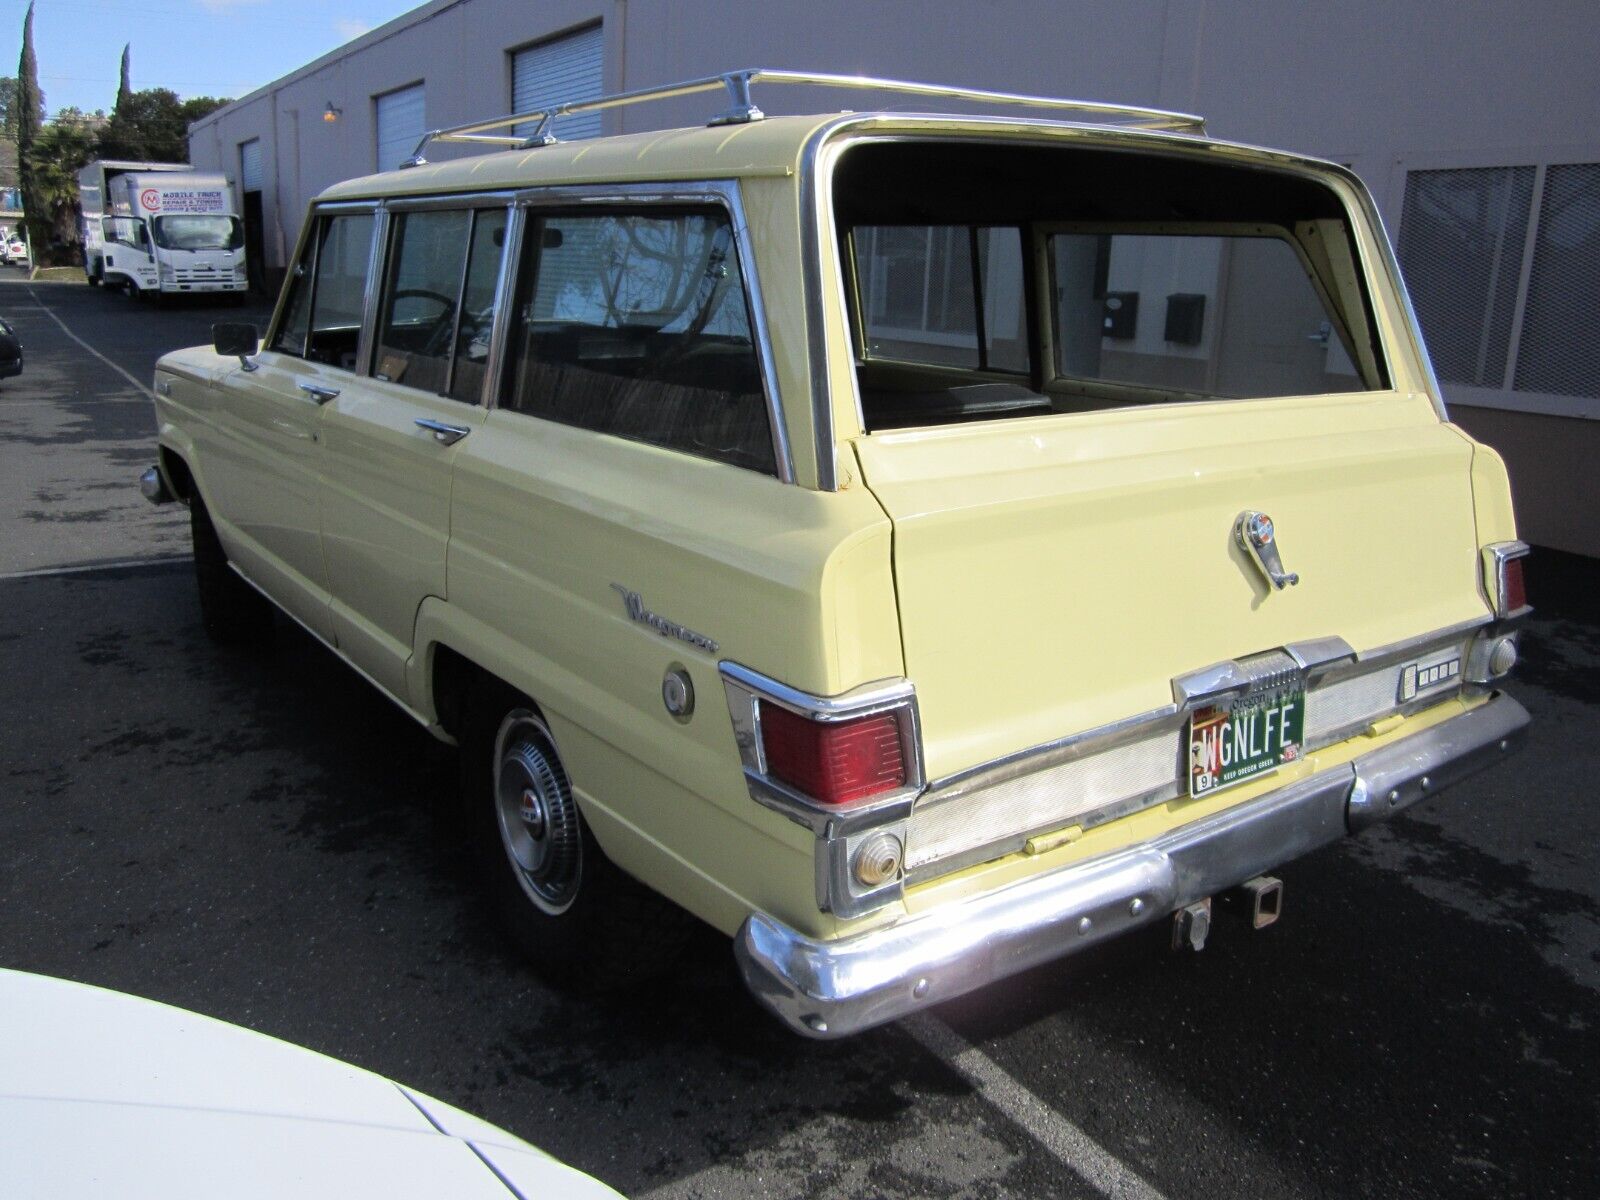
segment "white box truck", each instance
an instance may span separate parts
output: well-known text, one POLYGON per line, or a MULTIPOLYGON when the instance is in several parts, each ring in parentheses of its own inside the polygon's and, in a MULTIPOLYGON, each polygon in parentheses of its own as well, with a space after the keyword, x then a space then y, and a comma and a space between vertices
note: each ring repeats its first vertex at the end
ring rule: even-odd
POLYGON ((196 293, 243 293, 248 285, 243 228, 235 207, 232 181, 224 174, 196 172, 187 164, 99 160, 82 167, 79 177, 86 270, 90 284, 123 288, 135 297, 196 293))

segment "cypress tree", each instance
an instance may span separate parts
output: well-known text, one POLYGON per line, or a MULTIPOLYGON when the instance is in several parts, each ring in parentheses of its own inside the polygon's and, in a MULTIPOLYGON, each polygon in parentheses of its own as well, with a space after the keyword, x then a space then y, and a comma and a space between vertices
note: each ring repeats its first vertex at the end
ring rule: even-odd
POLYGON ((22 47, 17 79, 16 141, 24 219, 35 254, 41 254, 48 245, 50 226, 48 208, 40 195, 31 164, 32 148, 40 130, 43 112, 43 99, 38 86, 37 63, 33 42, 34 5, 30 2, 24 21, 22 47))
POLYGON ((121 112, 125 103, 132 94, 130 78, 130 54, 131 44, 125 44, 121 57, 119 85, 114 112, 121 112))

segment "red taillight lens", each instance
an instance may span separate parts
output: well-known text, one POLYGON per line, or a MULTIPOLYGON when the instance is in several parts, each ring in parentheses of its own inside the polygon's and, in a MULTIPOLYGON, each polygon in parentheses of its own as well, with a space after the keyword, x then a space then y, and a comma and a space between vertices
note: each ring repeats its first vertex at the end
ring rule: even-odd
POLYGON ((1509 614, 1523 608, 1527 604, 1523 570, 1524 558, 1513 558, 1504 562, 1502 571, 1503 589, 1501 597, 1502 614, 1509 614))
POLYGON ((903 786, 907 780, 898 720, 891 711, 852 720, 829 723, 812 721, 773 704, 761 705, 762 740, 769 773, 820 803, 834 805, 858 800, 903 786))

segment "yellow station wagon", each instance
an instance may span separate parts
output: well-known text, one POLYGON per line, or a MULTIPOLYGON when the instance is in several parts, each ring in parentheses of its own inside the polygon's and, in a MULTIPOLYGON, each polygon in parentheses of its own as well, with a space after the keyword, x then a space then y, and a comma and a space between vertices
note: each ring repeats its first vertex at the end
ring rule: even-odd
POLYGON ((1211 139, 1185 114, 845 77, 744 71, 431 133, 405 169, 335 185, 314 201, 270 329, 219 325, 215 347, 168 354, 156 368, 160 461, 142 480, 147 496, 188 502, 205 627, 222 641, 257 637, 280 607, 437 736, 462 746, 464 793, 498 904, 521 947, 556 975, 659 961, 681 909, 728 933, 754 995, 801 1033, 844 1036, 1152 922, 1171 922, 1178 943, 1204 944, 1214 896, 1242 895, 1259 925, 1277 914, 1277 865, 1399 811, 1514 747, 1528 714, 1497 687, 1516 662, 1523 558, 1501 459, 1449 423, 1383 230, 1362 183, 1337 165, 1211 139), (1001 116, 869 112, 765 119, 750 97, 753 82, 863 87, 993 109, 1001 116), (568 113, 725 88, 732 104, 706 126, 562 143, 549 132, 568 113), (488 153, 428 164, 426 146, 453 140, 488 153))

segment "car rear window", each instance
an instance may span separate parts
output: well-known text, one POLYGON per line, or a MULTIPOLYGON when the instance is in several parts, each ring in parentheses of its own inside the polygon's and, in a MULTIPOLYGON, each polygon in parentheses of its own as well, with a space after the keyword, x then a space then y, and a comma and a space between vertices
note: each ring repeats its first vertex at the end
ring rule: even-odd
POLYGON ((1309 171, 1231 162, 1169 150, 1093 149, 995 141, 867 139, 846 149, 834 174, 833 202, 851 319, 863 417, 868 431, 1149 404, 1380 390, 1389 382, 1351 216, 1334 189, 1309 171))

